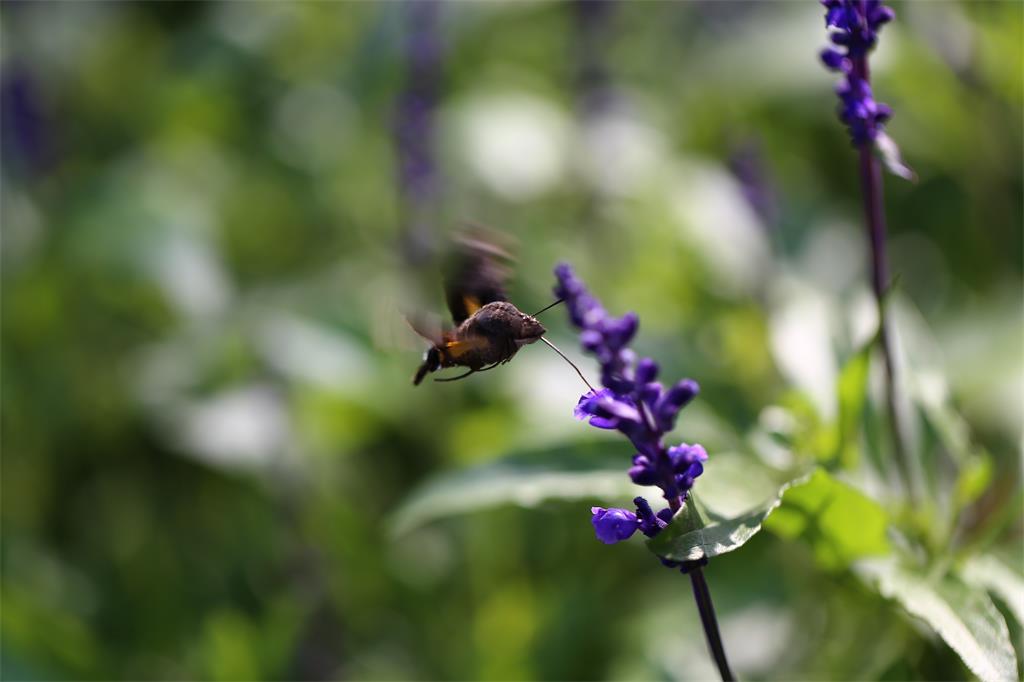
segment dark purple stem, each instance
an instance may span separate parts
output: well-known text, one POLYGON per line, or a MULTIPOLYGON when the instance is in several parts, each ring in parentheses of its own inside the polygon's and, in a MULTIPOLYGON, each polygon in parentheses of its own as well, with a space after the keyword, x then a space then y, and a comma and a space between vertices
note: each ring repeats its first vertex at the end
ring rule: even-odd
MULTIPOLYGON (((879 161, 872 152, 872 143, 869 141, 859 146, 859 163, 865 216, 871 247, 872 286, 879 314, 879 338, 885 365, 887 406, 892 434, 893 448, 901 478, 908 494, 913 502, 913 488, 904 445, 902 425, 898 408, 894 355, 883 301, 889 282, 886 248, 886 227, 883 203, 883 190, 881 169, 879 161)), ((866 82, 871 83, 866 54, 854 59, 853 65, 855 74, 866 82)))
POLYGON ((691 578, 694 596, 700 616, 708 645, 723 682, 731 682, 736 679, 728 665, 718 626, 710 593, 701 568, 697 566, 690 570, 689 574, 691 578))

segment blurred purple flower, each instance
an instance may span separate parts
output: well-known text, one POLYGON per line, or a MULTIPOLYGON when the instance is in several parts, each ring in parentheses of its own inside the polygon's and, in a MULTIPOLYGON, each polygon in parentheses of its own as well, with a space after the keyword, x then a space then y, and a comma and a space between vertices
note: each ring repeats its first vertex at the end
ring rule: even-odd
POLYGON ((405 45, 406 69, 407 73, 405 87, 397 98, 394 125, 394 131, 398 169, 397 183, 405 214, 403 232, 407 253, 414 262, 422 261, 429 255, 434 233, 431 214, 435 207, 439 186, 438 168, 435 158, 435 112, 439 98, 442 49, 438 29, 440 10, 440 0, 409 0, 403 7, 406 16, 408 33, 405 45))
POLYGON ((831 39, 835 44, 846 47, 851 57, 864 56, 877 42, 877 34, 882 25, 896 17, 892 9, 883 5, 880 0, 821 0, 821 4, 826 8, 825 28, 837 28, 837 32, 832 34, 831 39))
POLYGON ((745 199, 761 220, 765 227, 770 228, 777 226, 779 212, 777 193, 765 164, 764 155, 757 141, 749 140, 735 147, 729 157, 729 169, 739 182, 745 199))
POLYGON ((614 103, 617 96, 606 66, 609 37, 608 33, 609 22, 617 4, 614 0, 575 0, 571 3, 575 18, 574 53, 577 72, 577 96, 583 118, 589 118, 597 116, 608 110, 614 103))
POLYGON ((15 63, 5 67, 0 78, 0 134, 6 143, 0 148, 5 166, 15 168, 18 172, 28 175, 44 173, 51 169, 57 159, 53 142, 54 129, 45 109, 39 81, 25 65, 15 63))
POLYGON ((853 144, 859 147, 873 143, 880 134, 885 124, 892 116, 892 110, 886 105, 875 101, 870 87, 867 54, 875 46, 880 27, 893 19, 895 15, 891 9, 881 4, 881 0, 820 0, 826 9, 826 28, 836 29, 830 34, 830 40, 841 49, 826 48, 819 54, 826 68, 843 73, 846 78, 835 88, 840 101, 838 114, 841 121, 847 125, 853 144))
POLYGON ((601 367, 603 389, 582 395, 574 411, 575 418, 584 419, 597 428, 617 430, 625 435, 636 449, 629 475, 636 484, 660 487, 669 506, 655 515, 642 496, 633 500, 638 511, 593 509, 595 530, 602 542, 610 543, 629 538, 636 528, 621 537, 623 519, 628 519, 646 535, 653 536, 668 523, 685 500, 696 478, 701 475, 707 454, 703 447, 684 443, 673 447, 664 446, 663 436, 674 427, 678 414, 699 392, 698 384, 690 379, 681 380, 667 390, 657 379, 659 367, 652 358, 638 359, 628 345, 637 332, 639 320, 635 313, 628 313, 618 318, 611 317, 566 263, 557 265, 555 295, 565 301, 570 319, 580 331, 580 340, 584 350, 596 357, 601 367))

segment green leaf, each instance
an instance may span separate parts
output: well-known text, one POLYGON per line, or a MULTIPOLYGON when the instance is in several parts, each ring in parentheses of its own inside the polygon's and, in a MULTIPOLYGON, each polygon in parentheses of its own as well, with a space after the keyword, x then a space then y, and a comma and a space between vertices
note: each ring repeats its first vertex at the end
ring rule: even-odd
POLYGON ((801 536, 812 545, 817 560, 824 568, 836 569, 847 566, 856 559, 889 553, 889 545, 886 535, 888 520, 885 510, 875 502, 851 486, 832 477, 822 470, 817 470, 802 485, 795 485, 786 493, 785 502, 767 524, 768 529, 784 537, 793 538, 801 536))
POLYGON ((782 447, 798 457, 812 456, 815 460, 823 462, 830 460, 836 452, 837 430, 832 422, 826 424, 810 396, 798 391, 790 391, 782 396, 779 406, 790 422, 786 433, 777 433, 773 435, 780 437, 782 447))
POLYGON ((763 522, 781 504, 783 495, 791 488, 804 484, 805 478, 783 485, 775 497, 760 506, 734 518, 709 522, 702 512, 700 504, 691 495, 691 500, 673 522, 659 534, 646 542, 649 550, 660 557, 677 561, 691 561, 705 557, 709 558, 735 550, 742 546, 761 530, 763 522), (694 509, 688 509, 693 502, 694 509))
POLYGON ((641 489, 633 484, 622 467, 584 470, 558 470, 542 464, 532 464, 510 461, 500 461, 435 478, 413 493, 401 506, 392 519, 392 533, 400 534, 439 518, 510 504, 532 508, 547 500, 575 500, 591 498, 608 499, 628 499, 640 494, 641 489))
POLYGON ((957 509, 961 510, 976 501, 988 488, 992 481, 995 470, 993 459, 987 452, 980 452, 975 456, 970 458, 963 466, 959 472, 955 483, 954 494, 954 501, 957 509))
POLYGON ((838 441, 835 455, 844 468, 853 469, 857 466, 859 453, 858 440, 859 430, 866 400, 870 360, 873 343, 868 343, 846 362, 840 373, 838 381, 838 441))
POLYGON ((953 406, 947 391, 934 388, 935 384, 944 385, 945 379, 940 375, 925 382, 923 375, 918 378, 918 387, 913 391, 912 396, 921 411, 921 415, 925 422, 934 432, 942 445, 954 461, 961 466, 970 462, 974 453, 970 435, 970 428, 966 420, 953 406))
POLYGON ((895 560, 877 560, 860 563, 859 567, 866 576, 877 584, 880 593, 887 598, 895 599, 908 613, 923 620, 957 653, 972 672, 985 682, 1017 679, 1016 657, 1005 621, 984 590, 970 588, 951 575, 938 579, 930 579, 916 570, 899 565, 895 560))
POLYGON ((699 497, 691 491, 686 502, 681 510, 677 514, 673 520, 672 524, 676 529, 676 533, 681 534, 702 530, 708 526, 711 522, 711 516, 699 497))
POLYGON ((960 573, 966 583, 986 590, 995 595, 1004 602, 1020 625, 1024 626, 1024 577, 1010 568, 996 557, 987 554, 972 557, 966 561, 960 573))

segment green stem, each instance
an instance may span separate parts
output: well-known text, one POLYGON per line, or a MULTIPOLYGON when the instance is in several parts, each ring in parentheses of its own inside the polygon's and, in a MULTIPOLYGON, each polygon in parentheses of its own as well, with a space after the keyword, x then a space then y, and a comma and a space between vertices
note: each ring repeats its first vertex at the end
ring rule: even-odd
POLYGON ((723 682, 734 682, 736 678, 730 670, 722 642, 709 590, 700 565, 689 571, 692 583, 694 596, 702 623, 708 645, 723 682))

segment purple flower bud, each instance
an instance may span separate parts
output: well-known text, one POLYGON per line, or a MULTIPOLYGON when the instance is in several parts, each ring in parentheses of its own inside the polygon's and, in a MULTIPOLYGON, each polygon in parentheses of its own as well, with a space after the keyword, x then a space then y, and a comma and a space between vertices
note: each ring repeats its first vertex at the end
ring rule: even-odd
POLYGON ((699 462, 693 462, 686 467, 684 471, 675 476, 675 480, 680 489, 686 492, 691 488, 696 478, 700 476, 703 472, 703 465, 699 462))
POLYGON ((663 528, 668 524, 656 515, 645 498, 638 496, 633 500, 637 510, 637 516, 639 520, 639 527, 642 533, 648 537, 654 537, 663 528))
POLYGON ((852 39, 850 34, 844 33, 832 33, 828 38, 835 44, 841 46, 847 46, 851 43, 852 39))
POLYGON ((838 26, 844 15, 842 8, 835 8, 830 10, 826 13, 825 22, 826 29, 834 26, 838 26))
POLYGON ((635 373, 635 379, 638 384, 645 384, 655 380, 659 371, 659 367, 653 359, 645 357, 638 362, 635 373))
POLYGON ((660 400, 663 394, 663 386, 658 382, 651 382, 641 386, 638 390, 638 397, 648 408, 653 409, 654 405, 660 400))
POLYGON ((895 18, 895 12, 890 8, 876 3, 875 7, 869 10, 869 23, 874 30, 895 18))
POLYGON ((849 72, 851 68, 850 60, 841 53, 836 50, 829 48, 824 48, 820 54, 820 58, 827 68, 832 70, 841 71, 845 73, 849 72))
POLYGON ((613 544, 627 539, 632 536, 639 527, 639 521, 636 514, 625 509, 613 508, 607 509, 599 507, 592 507, 592 522, 597 538, 605 544, 613 544))
POLYGON ((635 386, 634 382, 622 376, 619 370, 609 365, 605 365, 602 369, 601 378, 602 383, 616 393, 624 395, 631 394, 634 390, 635 386))
POLYGON ((673 470, 677 473, 685 473, 692 464, 702 462, 707 460, 707 454, 704 448, 700 444, 690 445, 683 443, 678 446, 675 446, 668 449, 668 457, 672 464, 673 470))
POLYGON ((822 0, 822 4, 827 10, 825 20, 825 24, 826 28, 834 27, 845 27, 846 23, 846 11, 841 0, 822 0))
POLYGON ((585 330, 580 335, 581 346, 586 350, 592 352, 597 352, 605 341, 601 333, 595 330, 585 330))
POLYGON ((613 350, 617 350, 621 349, 628 344, 637 331, 639 322, 638 317, 635 312, 629 312, 622 317, 617 319, 608 318, 604 322, 604 335, 605 343, 613 350))
POLYGON ((633 465, 628 471, 630 478, 638 485, 657 485, 659 478, 658 474, 652 461, 646 456, 642 454, 638 454, 633 457, 633 465))
POLYGON ((699 385, 691 379, 683 379, 666 392, 658 402, 654 409, 654 415, 659 427, 664 431, 670 431, 674 426, 678 412, 699 393, 699 385))

